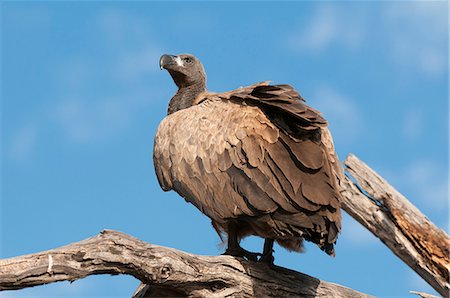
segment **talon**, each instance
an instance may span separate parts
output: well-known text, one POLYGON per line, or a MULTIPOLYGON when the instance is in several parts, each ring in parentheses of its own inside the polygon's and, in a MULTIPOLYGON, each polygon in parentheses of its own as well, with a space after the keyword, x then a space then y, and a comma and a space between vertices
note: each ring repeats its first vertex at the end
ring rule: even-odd
POLYGON ((257 258, 262 256, 263 255, 259 253, 255 253, 246 251, 246 254, 244 255, 247 259, 251 261, 255 261, 255 262, 259 259, 257 258))
POLYGON ((263 254, 262 254, 260 260, 259 258, 258 262, 265 263, 269 265, 273 265, 274 264, 274 260, 273 253, 274 252, 273 248, 274 240, 272 239, 265 239, 263 254))
POLYGON ((240 247, 239 247, 231 249, 229 248, 222 254, 225 255, 230 255, 232 256, 244 258, 251 261, 258 261, 258 257, 260 257, 263 255, 259 253, 254 253, 246 250, 240 247))
POLYGON ((268 255, 262 255, 260 259, 259 258, 258 262, 265 263, 269 265, 274 265, 274 258, 272 254, 268 255))
POLYGON ((246 250, 242 248, 239 244, 239 240, 237 236, 236 229, 237 229, 236 224, 236 222, 230 221, 228 225, 228 246, 226 250, 223 254, 225 255, 229 255, 237 257, 241 257, 246 259, 250 261, 257 261, 259 256, 263 256, 259 253, 254 253, 246 250))

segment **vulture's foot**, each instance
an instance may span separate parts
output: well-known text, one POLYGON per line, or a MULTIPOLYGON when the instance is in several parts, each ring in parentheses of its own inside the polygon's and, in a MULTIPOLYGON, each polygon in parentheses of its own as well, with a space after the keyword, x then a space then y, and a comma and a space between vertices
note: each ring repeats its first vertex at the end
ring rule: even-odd
POLYGON ((273 248, 274 240, 272 239, 265 239, 263 253, 258 261, 269 265, 273 265, 274 264, 274 260, 273 253, 274 252, 273 248))
POLYGON ((258 261, 258 262, 265 263, 269 265, 273 265, 274 263, 274 258, 272 254, 272 253, 268 254, 262 254, 258 261))
POLYGON ((233 248, 228 247, 226 251, 222 254, 225 255, 230 255, 232 256, 246 258, 247 260, 254 261, 258 261, 258 257, 262 256, 262 254, 258 253, 254 253, 246 250, 239 246, 235 247, 231 247, 233 248))
POLYGON ((248 251, 244 249, 240 246, 239 241, 237 234, 237 225, 236 221, 234 221, 230 220, 228 224, 228 245, 226 250, 223 255, 229 255, 237 257, 242 257, 247 259, 248 260, 253 261, 257 261, 259 256, 261 256, 261 254, 259 253, 255 253, 248 251))

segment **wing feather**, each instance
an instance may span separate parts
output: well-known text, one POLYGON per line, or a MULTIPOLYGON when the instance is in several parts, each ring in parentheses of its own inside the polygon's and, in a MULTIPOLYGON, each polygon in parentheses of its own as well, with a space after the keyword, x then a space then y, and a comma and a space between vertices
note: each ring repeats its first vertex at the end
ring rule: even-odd
POLYGON ((272 160, 290 184, 293 191, 294 195, 298 192, 300 186, 301 180, 297 176, 298 170, 294 162, 290 157, 289 154, 281 142, 277 142, 266 148, 266 149, 272 160))
MULTIPOLYGON (((155 139, 154 162, 158 180, 164 190, 173 189, 215 221, 221 223, 230 218, 244 218, 254 225, 254 231, 267 236, 286 237, 295 235, 304 237, 331 251, 327 245, 335 242, 340 229, 339 190, 337 181, 342 178, 337 157, 325 121, 319 113, 306 105, 300 95, 290 85, 278 85, 272 86, 263 83, 222 94, 213 94, 199 104, 169 115, 160 125, 155 139)), ((297 248, 289 248, 297 250, 300 244, 297 240, 297 248)))

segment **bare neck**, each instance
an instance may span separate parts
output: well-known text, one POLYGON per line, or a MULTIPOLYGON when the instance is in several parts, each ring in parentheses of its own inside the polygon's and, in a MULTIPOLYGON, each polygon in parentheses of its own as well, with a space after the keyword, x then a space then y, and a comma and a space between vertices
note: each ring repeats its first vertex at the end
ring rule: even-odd
POLYGON ((188 108, 192 106, 194 101, 198 95, 206 91, 206 87, 205 83, 201 82, 196 84, 184 87, 180 87, 177 92, 172 98, 169 103, 168 114, 171 114, 177 111, 188 108))

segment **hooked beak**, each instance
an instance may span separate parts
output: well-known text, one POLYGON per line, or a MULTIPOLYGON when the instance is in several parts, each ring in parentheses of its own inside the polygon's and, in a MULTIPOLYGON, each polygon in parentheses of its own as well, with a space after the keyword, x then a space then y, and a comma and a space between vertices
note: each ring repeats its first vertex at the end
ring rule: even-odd
POLYGON ((161 71, 164 67, 164 69, 168 69, 166 68, 171 65, 175 65, 182 66, 181 58, 178 56, 163 54, 160 58, 160 59, 159 63, 161 71))

